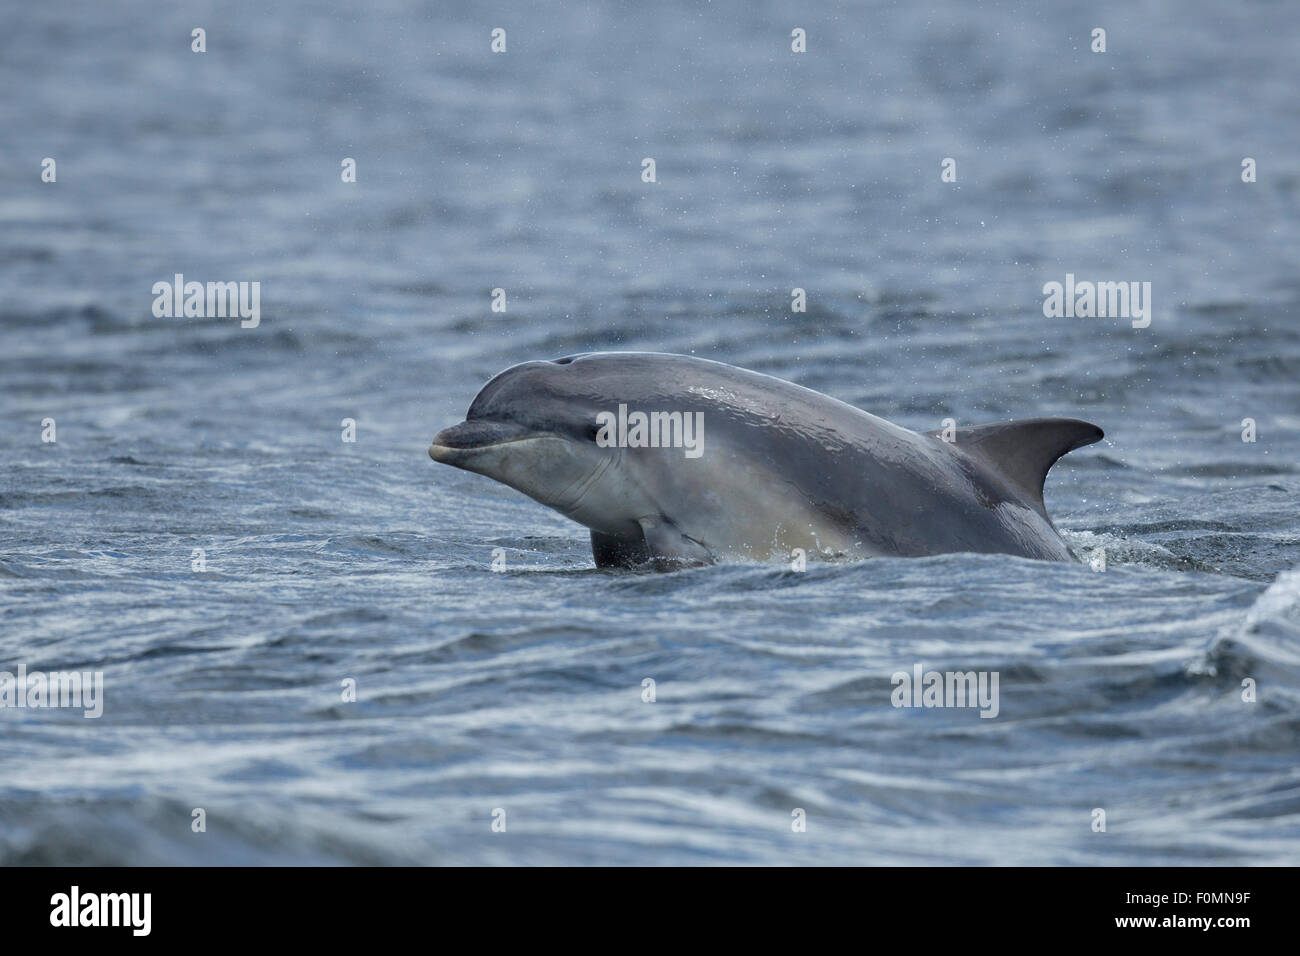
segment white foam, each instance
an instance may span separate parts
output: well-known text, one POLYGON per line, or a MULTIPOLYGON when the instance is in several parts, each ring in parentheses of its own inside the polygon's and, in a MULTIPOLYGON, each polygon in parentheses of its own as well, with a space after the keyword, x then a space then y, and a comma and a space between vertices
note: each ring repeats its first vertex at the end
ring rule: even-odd
POLYGON ((1250 633, 1267 623, 1282 623, 1293 629, 1300 630, 1300 566, 1280 573, 1264 592, 1263 591, 1248 611, 1242 626, 1242 633, 1250 633))

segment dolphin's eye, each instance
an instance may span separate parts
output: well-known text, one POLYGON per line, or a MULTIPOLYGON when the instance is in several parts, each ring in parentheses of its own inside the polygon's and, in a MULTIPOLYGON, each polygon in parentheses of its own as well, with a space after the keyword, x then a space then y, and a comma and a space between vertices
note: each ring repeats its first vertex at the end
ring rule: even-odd
POLYGON ((590 441, 595 442, 600 431, 600 427, 596 422, 592 422, 587 425, 585 436, 590 441))

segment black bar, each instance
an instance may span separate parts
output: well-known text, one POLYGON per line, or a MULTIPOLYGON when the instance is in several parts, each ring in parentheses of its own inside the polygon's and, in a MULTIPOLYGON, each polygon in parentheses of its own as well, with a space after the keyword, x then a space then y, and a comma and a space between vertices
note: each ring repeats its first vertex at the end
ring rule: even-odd
POLYGON ((1258 931, 1277 934, 1288 926, 1295 874, 1287 869, 1198 868, 1032 869, 879 869, 769 870, 563 869, 542 873, 526 869, 110 868, 12 868, 0 870, 6 942, 68 937, 215 944, 284 939, 297 945, 337 943, 354 934, 416 934, 436 947, 466 932, 477 941, 498 943, 519 932, 539 946, 554 931, 567 943, 584 939, 612 946, 675 946, 703 934, 770 941, 780 934, 809 938, 845 931, 861 943, 1014 940, 1129 940, 1145 944, 1203 939, 1230 946, 1258 931), (99 908, 99 894, 138 894, 138 909, 121 908, 120 926, 53 926, 60 894, 70 903, 74 885, 85 915, 99 908), (149 894, 148 935, 140 934, 145 893, 149 894), (702 927, 685 936, 687 924, 702 927), (1208 918, 1210 926, 1188 925, 1208 918))

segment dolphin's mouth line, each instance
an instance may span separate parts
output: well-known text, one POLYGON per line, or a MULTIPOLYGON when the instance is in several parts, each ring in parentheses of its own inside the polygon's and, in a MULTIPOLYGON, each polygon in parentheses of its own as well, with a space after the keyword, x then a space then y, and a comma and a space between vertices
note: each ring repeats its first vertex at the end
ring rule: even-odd
POLYGON ((430 445, 430 450, 435 449, 454 451, 473 451, 525 441, 535 440, 544 436, 539 434, 523 436, 495 441, 484 442, 479 444, 453 445, 440 444, 436 440, 430 445))
POLYGON ((466 421, 442 430, 435 435, 429 448, 429 456, 435 460, 450 463, 458 456, 514 443, 545 437, 545 433, 536 431, 518 423, 475 420, 466 421))

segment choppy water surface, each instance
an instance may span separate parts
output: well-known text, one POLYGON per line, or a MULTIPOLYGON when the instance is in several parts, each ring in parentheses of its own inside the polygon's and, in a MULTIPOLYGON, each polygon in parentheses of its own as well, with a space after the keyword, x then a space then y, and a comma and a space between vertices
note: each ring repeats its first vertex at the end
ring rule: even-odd
POLYGON ((0 445, 0 668, 103 670, 105 714, 0 709, 0 860, 10 863, 1295 863, 1300 849, 1300 475, 1300 102, 1295 97, 1293 4, 863 4, 814 14, 797 4, 532 5, 516 10, 389 0, 329 13, 314 4, 6 5, 0 35, 0 445), (607 347, 693 353, 793 379, 915 429, 1055 414, 1097 421, 1108 439, 1058 464, 1047 485, 1048 508, 1080 554, 1105 549, 1107 569, 968 555, 786 567, 730 565, 651 575, 594 571, 584 531, 505 487, 430 462, 424 450, 494 372, 519 361, 607 347), (890 707, 891 673, 915 666, 1000 672, 1000 715, 890 707), (179 272, 192 279, 261 281, 262 323, 153 318, 151 286, 179 272), (1043 318, 1041 288, 1066 276, 1153 282, 1154 321, 1043 318), (1108 28, 1108 53, 1089 52, 1091 27, 1108 28), (808 53, 789 52, 793 27, 808 30, 808 53), (487 50, 496 26, 508 29, 508 53, 487 50), (957 159, 958 183, 940 183, 942 158, 957 159), (808 290, 808 312, 790 313, 792 288, 808 290), (189 51, 193 27, 207 29, 207 54, 189 51), (357 159, 358 183, 340 182, 342 158, 357 159), (57 184, 39 181, 45 156, 57 159, 57 184), (658 184, 640 181, 642 158, 656 159, 658 184), (1245 156, 1258 161, 1258 183, 1240 182, 1245 156), (356 444, 340 441, 341 419, 357 420, 356 444), (57 444, 40 443, 44 418, 57 421, 57 444), (207 833, 190 832, 195 807, 207 810, 207 833), (488 308, 496 287, 508 290, 504 315, 488 308))

